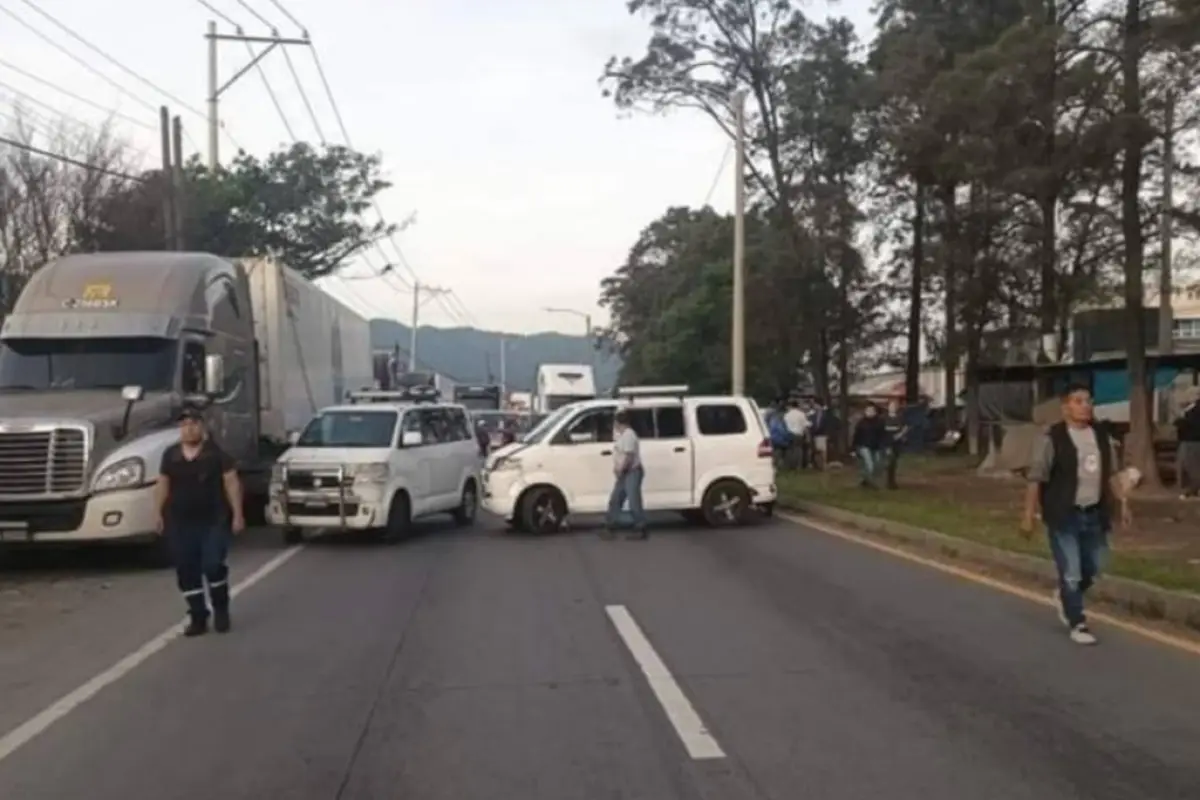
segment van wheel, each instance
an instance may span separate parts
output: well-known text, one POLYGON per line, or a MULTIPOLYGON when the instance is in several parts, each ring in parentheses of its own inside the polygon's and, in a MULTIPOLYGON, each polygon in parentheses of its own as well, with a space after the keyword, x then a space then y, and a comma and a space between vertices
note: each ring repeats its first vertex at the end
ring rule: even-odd
POLYGON ((399 542, 406 538, 411 531, 412 525, 410 501, 406 493, 399 492, 394 497, 390 505, 387 523, 382 536, 384 542, 390 544, 399 542))
POLYGON ((463 527, 470 526, 475 522, 478 506, 478 492, 474 480, 468 480, 463 488, 460 506, 452 512, 456 524, 463 527))
POLYGON ((750 505, 750 495, 744 484, 734 479, 721 479, 712 484, 705 493, 701 508, 705 521, 713 527, 729 527, 743 524, 747 521, 750 505))
POLYGON ((567 514, 566 502, 561 493, 553 487, 539 487, 529 491, 523 499, 521 518, 523 529, 536 534, 549 534, 557 532, 563 525, 567 514))
POLYGON ((283 528, 282 533, 282 540, 285 546, 294 546, 303 543, 304 538, 302 529, 295 526, 288 526, 283 528))

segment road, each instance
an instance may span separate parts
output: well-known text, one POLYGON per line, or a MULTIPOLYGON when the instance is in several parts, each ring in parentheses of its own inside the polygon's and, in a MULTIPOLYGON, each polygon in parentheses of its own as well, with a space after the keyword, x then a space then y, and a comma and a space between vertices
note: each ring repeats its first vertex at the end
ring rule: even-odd
POLYGON ((841 800, 879 796, 920 800, 1146 800, 1196 798, 1200 778, 1200 659, 1127 633, 1100 627, 1102 646, 1082 649, 1068 642, 1050 609, 781 520, 727 533, 665 525, 648 542, 602 541, 586 531, 546 539, 502 534, 494 521, 464 531, 432 522, 413 540, 391 547, 344 541, 313 542, 279 564, 280 547, 269 534, 253 534, 234 552, 235 581, 269 563, 277 567, 238 596, 233 634, 167 642, 139 662, 108 669, 171 626, 182 609, 167 574, 134 569, 27 566, 0 576, 0 736, 17 729, 0 747, 0 798, 7 800, 413 799, 420 800, 841 800), (40 712, 99 674, 108 683, 93 696, 76 693, 57 720, 40 712))

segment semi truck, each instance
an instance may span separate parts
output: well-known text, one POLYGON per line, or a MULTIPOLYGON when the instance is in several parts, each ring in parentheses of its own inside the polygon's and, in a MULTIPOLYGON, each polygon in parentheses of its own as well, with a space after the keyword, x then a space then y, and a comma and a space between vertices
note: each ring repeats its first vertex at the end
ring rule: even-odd
POLYGON ((262 519, 272 463, 319 408, 343 401, 347 391, 371 385, 372 373, 369 322, 274 259, 227 259, 203 253, 116 252, 70 255, 45 264, 32 275, 0 328, 0 545, 66 542, 147 542, 162 556, 153 489, 164 449, 177 440, 176 420, 184 406, 201 407, 211 436, 236 459, 244 481, 248 520, 262 519))
POLYGON ((597 394, 593 370, 590 365, 580 364, 541 364, 538 368, 533 403, 535 413, 548 414, 563 406, 582 400, 595 398, 597 394))

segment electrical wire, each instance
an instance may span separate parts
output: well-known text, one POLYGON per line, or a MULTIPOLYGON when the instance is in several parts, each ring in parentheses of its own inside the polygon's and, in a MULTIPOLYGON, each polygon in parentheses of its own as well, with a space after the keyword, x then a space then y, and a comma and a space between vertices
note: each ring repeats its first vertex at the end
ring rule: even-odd
POLYGON ((328 142, 310 100, 292 60, 285 49, 284 55, 288 68, 291 74, 319 138, 320 142, 325 146, 328 142))
POLYGON ((158 130, 159 126, 119 112, 106 107, 102 104, 62 87, 39 76, 0 58, 0 65, 26 78, 56 91, 71 99, 102 111, 115 118, 121 119, 138 126, 151 130, 158 130))
POLYGON ((294 25, 301 30, 304 38, 308 38, 308 33, 306 27, 299 22, 282 4, 279 0, 269 0, 274 7, 282 14, 294 25))
POLYGON ((701 205, 701 208, 709 206, 724 174, 730 157, 733 152, 734 143, 728 143, 724 152, 720 163, 704 201, 701 205))
POLYGON ((6 137, 0 135, 0 145, 4 145, 67 164, 92 172, 140 183, 148 183, 146 178, 119 171, 93 165, 79 160, 6 137))
POLYGON ((205 114, 125 65, 103 50, 89 41, 36 4, 33 0, 19 0, 25 5, 77 41, 85 46, 128 75, 185 109, 202 118, 205 114))
MULTIPOLYGON (((29 103, 45 109, 53 114, 61 121, 66 121, 90 131, 97 135, 101 135, 104 130, 94 125, 67 114, 52 106, 0 80, 0 87, 12 93, 13 97, 8 104, 14 108, 29 114, 35 113, 21 107, 23 103, 29 103)), ((46 111, 41 111, 36 114, 45 120, 46 111)))

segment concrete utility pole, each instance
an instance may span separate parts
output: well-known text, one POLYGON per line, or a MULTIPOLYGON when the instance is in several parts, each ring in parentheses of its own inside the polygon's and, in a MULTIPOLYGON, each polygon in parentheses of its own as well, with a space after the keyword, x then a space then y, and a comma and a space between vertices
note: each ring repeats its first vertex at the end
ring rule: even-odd
POLYGON ((174 250, 176 241, 174 201, 173 203, 174 185, 172 158, 171 125, 169 109, 165 106, 160 106, 160 125, 162 157, 162 212, 164 243, 164 250, 174 250))
POLYGON ((172 122, 173 166, 172 175, 174 203, 174 216, 175 250, 180 251, 185 250, 185 233, 184 229, 186 190, 183 156, 182 131, 182 125, 181 116, 175 115, 172 122))
POLYGON ((587 348, 586 363, 594 367, 594 348, 592 339, 593 329, 590 314, 575 309, 554 307, 546 307, 542 309, 549 313, 565 314, 574 316, 583 320, 585 327, 585 343, 587 348))
POLYGON ((499 360, 500 380, 502 398, 507 399, 507 359, 506 355, 507 347, 507 339, 501 336, 500 343, 500 356, 499 360))
POLYGON ((1174 138, 1175 93, 1170 89, 1167 99, 1164 122, 1164 155, 1160 229, 1162 239, 1159 283, 1158 354, 1171 354, 1173 350, 1173 267, 1172 263, 1173 209, 1173 176, 1175 163, 1174 138))
POLYGON ((272 36, 245 36, 239 28, 235 34, 218 34, 216 21, 208 21, 205 37, 208 41, 208 168, 215 170, 219 165, 219 136, 220 132, 219 99, 222 94, 273 50, 279 46, 311 46, 311 42, 305 30, 302 38, 287 38, 278 36, 278 31, 272 30, 272 36), (222 41, 235 41, 249 44, 263 43, 268 46, 256 55, 223 84, 219 84, 218 53, 218 44, 222 41))
POLYGON ((410 362, 409 371, 416 371, 419 319, 420 309, 423 303, 442 295, 450 294, 451 290, 446 288, 431 286, 414 281, 413 286, 413 303, 410 336, 409 358, 410 362))
POLYGON ((735 214, 733 264, 731 353, 731 374, 732 393, 737 396, 743 395, 745 391, 745 231, 745 109, 746 95, 744 91, 738 91, 734 97, 736 136, 735 163, 735 214))

